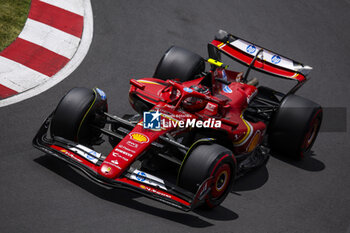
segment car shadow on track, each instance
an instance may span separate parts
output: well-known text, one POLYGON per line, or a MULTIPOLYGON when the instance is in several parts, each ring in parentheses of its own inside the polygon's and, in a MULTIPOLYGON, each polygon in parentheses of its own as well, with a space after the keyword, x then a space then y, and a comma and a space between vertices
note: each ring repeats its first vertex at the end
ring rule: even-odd
MULTIPOLYGON (((174 212, 147 205, 134 199, 143 196, 123 189, 114 189, 106 188, 92 181, 65 163, 49 155, 44 155, 33 160, 35 162, 44 167, 57 174, 85 190, 104 200, 108 201, 130 208, 173 221, 190 227, 201 228, 212 226, 213 224, 189 213, 181 212, 174 212)), ((218 207, 213 214, 208 211, 199 211, 197 214, 210 219, 225 220, 233 220, 238 218, 237 214, 223 207, 218 207), (218 217, 212 217, 216 214, 218 217)))
POLYGON ((304 170, 314 172, 318 172, 324 170, 326 166, 325 165, 324 163, 314 157, 317 155, 312 151, 309 152, 309 153, 305 155, 303 159, 299 160, 293 159, 283 155, 275 153, 270 154, 275 158, 279 160, 287 163, 294 166, 304 170))
POLYGON ((234 212, 228 209, 223 206, 218 206, 213 209, 209 209, 201 208, 195 209, 194 212, 199 215, 209 219, 221 221, 230 221, 238 219, 239 215, 234 212))
POLYGON ((231 191, 231 193, 238 195, 241 195, 235 192, 244 191, 248 191, 257 189, 263 186, 267 181, 269 177, 269 174, 267 169, 266 166, 263 166, 259 168, 251 171, 241 177, 236 181, 235 182, 231 191))

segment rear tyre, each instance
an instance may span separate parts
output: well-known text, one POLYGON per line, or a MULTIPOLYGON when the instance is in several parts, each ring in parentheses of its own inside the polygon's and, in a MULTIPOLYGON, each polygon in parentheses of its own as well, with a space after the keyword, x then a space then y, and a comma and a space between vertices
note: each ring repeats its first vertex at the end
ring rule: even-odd
POLYGON ((306 153, 310 151, 318 134, 322 120, 322 110, 321 106, 307 99, 294 95, 288 95, 283 100, 278 110, 275 114, 271 123, 269 131, 269 143, 273 151, 285 154, 296 159, 302 159, 306 153))
POLYGON ((213 208, 221 204, 231 190, 234 181, 236 164, 233 154, 229 149, 217 144, 202 145, 202 144, 191 150, 190 153, 180 169, 178 183, 179 186, 193 193, 196 193, 200 185, 209 177, 214 177, 211 185, 211 189, 205 199, 204 207, 213 208))
POLYGON ((94 125, 100 127, 104 127, 106 120, 106 118, 102 112, 107 112, 107 101, 104 92, 97 88, 93 89, 78 87, 70 90, 61 100, 55 110, 51 122, 50 128, 52 136, 58 136, 73 141, 88 145, 96 144, 100 139, 101 132, 91 126, 94 125))
POLYGON ((154 74, 154 77, 160 79, 164 80, 171 79, 178 79, 182 82, 188 81, 194 79, 196 75, 197 75, 204 71, 205 65, 204 59, 200 56, 186 49, 175 46, 171 46, 166 52, 161 59, 158 65, 154 74))

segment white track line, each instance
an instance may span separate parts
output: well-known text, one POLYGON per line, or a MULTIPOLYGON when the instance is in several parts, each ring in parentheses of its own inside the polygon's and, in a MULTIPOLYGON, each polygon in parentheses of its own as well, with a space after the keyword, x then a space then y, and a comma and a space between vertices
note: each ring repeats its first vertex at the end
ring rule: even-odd
POLYGON ((1 56, 0 57, 0 84, 18 92, 21 92, 32 88, 37 86, 46 81, 49 77, 27 67, 21 64, 1 56), (32 77, 29 80, 28 77, 32 77))
POLYGON ((0 101, 0 107, 2 107, 19 102, 26 99, 37 95, 47 90, 55 85, 60 82, 73 72, 80 64, 83 60, 87 53, 91 44, 93 35, 93 17, 91 4, 90 0, 83 0, 84 16, 84 28, 83 33, 80 44, 75 54, 68 64, 56 74, 50 78, 44 83, 34 88, 11 97, 5 99, 0 101))
POLYGON ((41 0, 41 2, 44 2, 55 6, 63 9, 77 14, 83 16, 84 14, 84 9, 81 1, 77 0, 41 0))
POLYGON ((19 36, 19 38, 26 40, 46 48, 56 53, 71 59, 75 53, 80 42, 80 38, 76 37, 72 35, 57 29, 48 25, 28 18, 25 26, 19 36))

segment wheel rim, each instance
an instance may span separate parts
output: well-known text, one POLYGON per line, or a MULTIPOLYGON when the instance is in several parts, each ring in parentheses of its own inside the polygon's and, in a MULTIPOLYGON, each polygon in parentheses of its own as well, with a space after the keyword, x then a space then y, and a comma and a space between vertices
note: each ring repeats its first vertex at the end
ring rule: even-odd
POLYGON ((224 194, 226 190, 230 180, 231 176, 231 168, 229 164, 224 164, 215 172, 214 179, 213 187, 211 193, 212 198, 218 198, 224 194))
POLYGON ((318 129, 320 125, 320 121, 317 117, 312 123, 310 128, 307 134, 306 134, 303 147, 305 151, 307 151, 313 143, 316 137, 318 130, 318 129))

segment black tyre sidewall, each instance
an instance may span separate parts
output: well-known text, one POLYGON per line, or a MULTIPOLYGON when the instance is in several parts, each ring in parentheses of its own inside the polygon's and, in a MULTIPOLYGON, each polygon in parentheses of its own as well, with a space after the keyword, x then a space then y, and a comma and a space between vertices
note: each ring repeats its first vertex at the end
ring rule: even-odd
POLYGON ((188 81, 194 79, 196 75, 204 71, 205 67, 204 59, 200 56, 186 49, 175 46, 171 46, 165 53, 158 64, 153 77, 164 80, 171 79, 178 79, 182 82, 188 81))
POLYGON ((179 176, 179 180, 178 185, 183 188, 194 193, 196 193, 198 189, 202 182, 216 172, 223 164, 227 164, 231 167, 231 171, 229 183, 223 195, 216 199, 212 199, 210 193, 208 196, 205 203, 206 207, 212 208, 222 203, 231 189, 234 181, 236 165, 232 152, 226 148, 217 144, 210 144, 208 145, 200 145, 193 149, 184 163, 181 169, 179 176), (222 159, 225 155, 226 157, 222 159))
POLYGON ((307 99, 294 95, 289 95, 283 99, 279 109, 275 114, 269 126, 269 143, 272 150, 280 154, 285 154, 290 157, 297 159, 303 158, 304 154, 310 150, 316 139, 319 129, 317 129, 316 135, 313 141, 307 150, 302 147, 305 137, 310 127, 311 122, 316 118, 319 118, 321 124, 322 119, 322 108, 317 104, 307 99))
MULTIPOLYGON (((86 88, 78 87, 70 90, 60 101, 54 112, 51 122, 50 130, 52 135, 62 137, 71 141, 80 142, 84 144, 89 144, 90 140, 99 136, 97 131, 88 126, 94 120, 96 111, 107 111, 107 105, 106 100, 102 101, 100 96, 94 90, 86 88)), ((103 119, 98 123, 100 127, 104 127, 103 119)))

